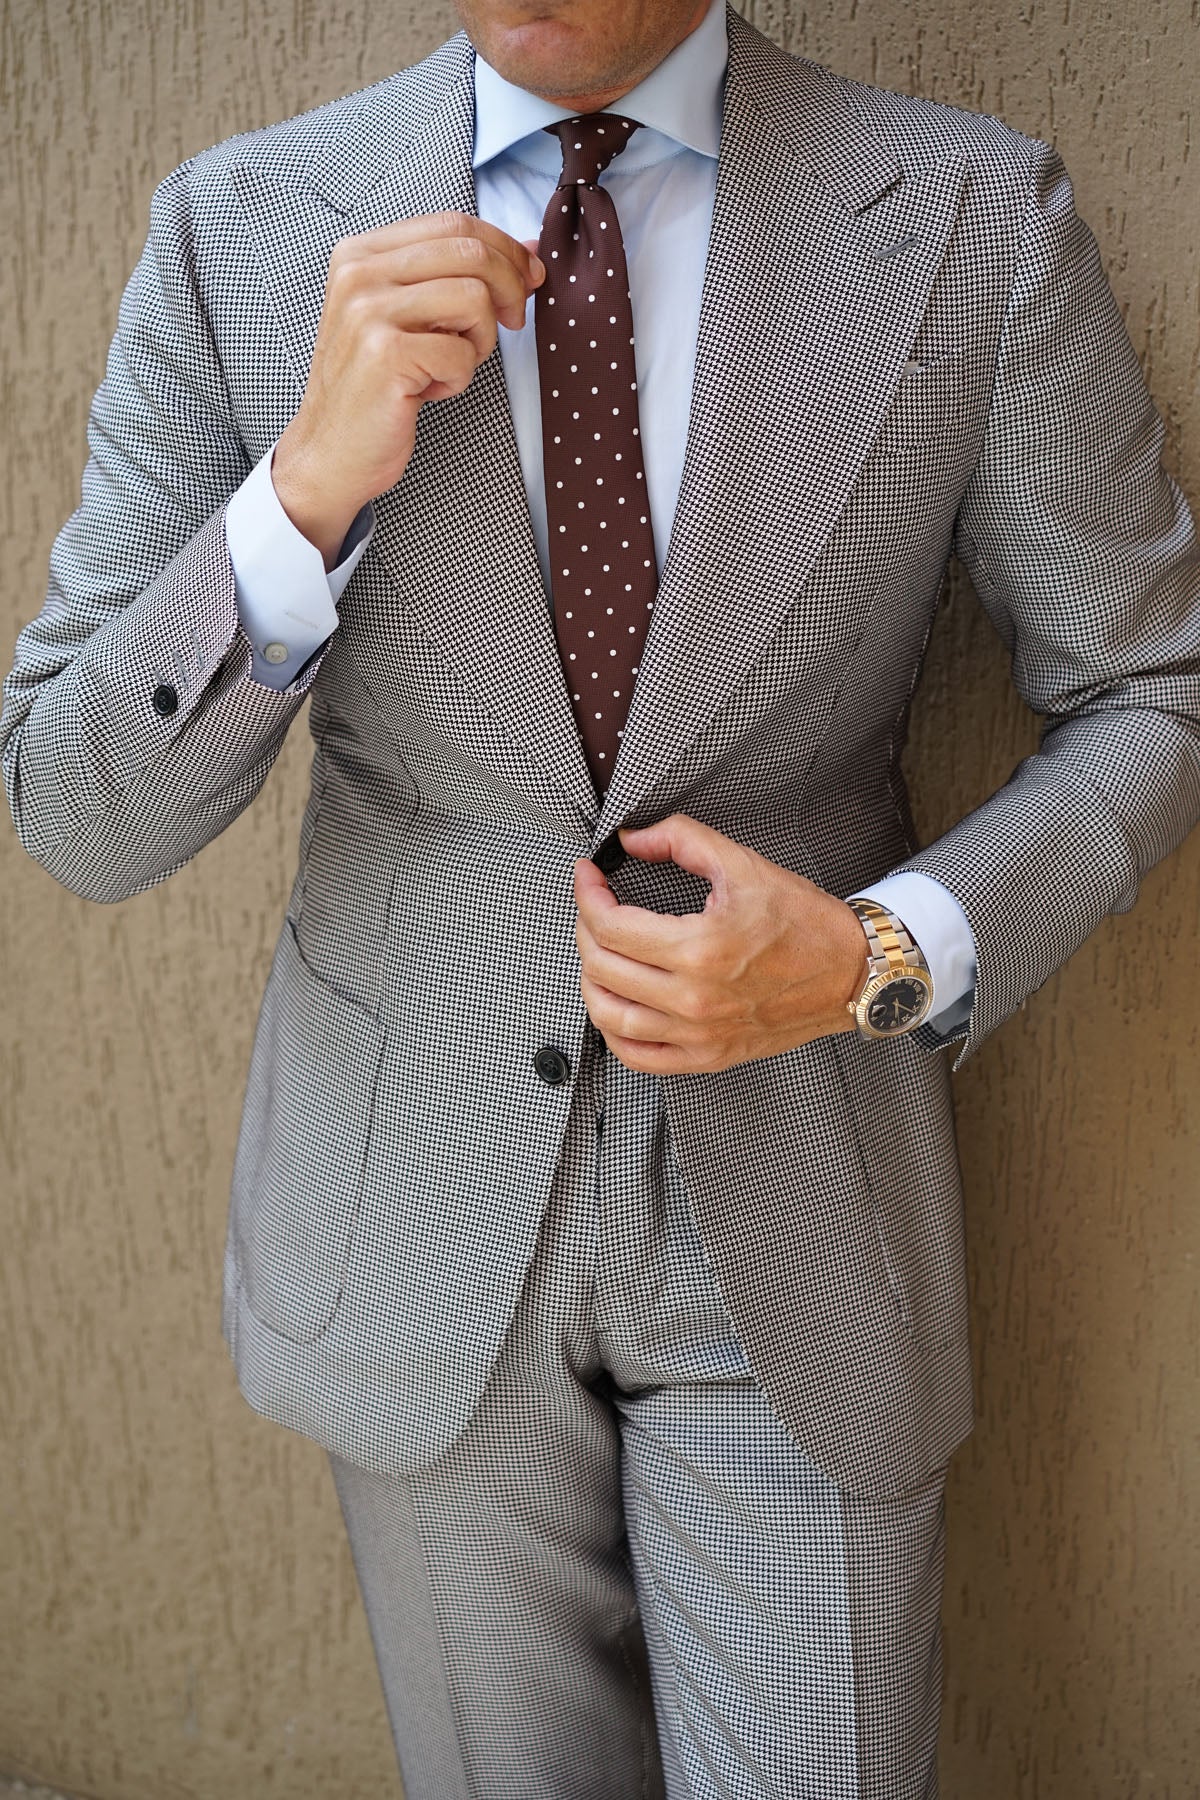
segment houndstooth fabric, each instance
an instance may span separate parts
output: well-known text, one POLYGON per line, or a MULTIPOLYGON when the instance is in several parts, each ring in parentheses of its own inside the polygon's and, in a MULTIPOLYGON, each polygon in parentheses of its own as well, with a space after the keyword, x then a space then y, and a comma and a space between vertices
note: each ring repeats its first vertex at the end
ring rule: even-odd
MULTIPOLYGON (((498 355, 459 397, 422 409, 416 452, 343 599, 332 643, 280 694, 254 683, 223 534, 224 501, 289 420, 303 392, 332 245, 344 235, 444 207, 471 211, 472 53, 464 35, 379 87, 199 155, 162 183, 95 408, 82 505, 54 545, 50 599, 18 639, 0 732, 9 800, 23 844, 59 879, 87 898, 113 902, 166 879, 251 803, 306 696, 315 755, 297 872, 260 1016, 233 1183, 225 1326, 251 1404, 379 1473, 418 1468, 456 1439, 474 1410, 512 1316, 562 1145, 572 1086, 540 1080, 534 1054, 554 1047, 577 1072, 586 1021, 575 953, 572 862, 615 830, 683 810, 843 895, 898 865, 923 869, 955 893, 975 932, 979 973, 964 1052, 976 1047, 1138 883, 1200 813, 1200 641, 1196 539, 1184 502, 1160 466, 1162 434, 1096 253, 1055 153, 989 120, 850 83, 782 53, 731 11, 723 128, 685 463, 672 540, 615 775, 598 815, 540 579, 498 355), (914 853, 898 756, 945 565, 954 548, 1010 649, 1017 688, 1048 720, 1044 743, 999 793, 934 845, 914 853)), ((664 1080, 663 1101, 708 1252, 752 1367, 805 1454, 850 1492, 884 1495, 919 1485, 970 1427, 961 1205, 944 1059, 911 1040, 875 1046, 841 1035, 723 1073, 664 1080)), ((674 913, 701 906, 704 885, 670 866, 626 862, 611 878, 620 898, 674 913)))
POLYGON ((367 1607, 408 1800, 630 1800, 932 1800, 936 1793, 943 1515, 941 1472, 911 1495, 883 1502, 849 1499, 798 1448, 755 1383, 701 1247, 653 1078, 623 1070, 589 1031, 560 1161, 517 1312, 478 1410, 460 1439, 436 1462, 410 1476, 378 1476, 336 1458, 333 1467, 367 1607))

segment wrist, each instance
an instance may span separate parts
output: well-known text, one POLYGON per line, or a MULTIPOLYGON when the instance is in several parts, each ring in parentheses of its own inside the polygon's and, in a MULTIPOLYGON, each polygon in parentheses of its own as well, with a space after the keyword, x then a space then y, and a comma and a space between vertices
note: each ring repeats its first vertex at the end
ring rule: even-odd
POLYGON ((340 550, 360 507, 352 502, 340 500, 329 484, 317 479, 306 450, 289 436, 290 426, 279 439, 271 463, 271 481, 280 504, 291 523, 320 552, 327 572, 336 567, 340 550))

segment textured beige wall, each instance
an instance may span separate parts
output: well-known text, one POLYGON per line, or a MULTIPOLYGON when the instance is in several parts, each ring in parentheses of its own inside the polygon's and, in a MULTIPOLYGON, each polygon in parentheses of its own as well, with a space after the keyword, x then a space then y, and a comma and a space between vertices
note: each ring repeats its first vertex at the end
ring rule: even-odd
MULTIPOLYGON (((95 909, 56 888, 3 829, 0 1344, 0 1766, 105 1800, 267 1800, 398 1795, 363 1623, 321 1454, 251 1416, 238 1400, 217 1334, 218 1278, 225 1195, 255 1012, 290 880, 308 763, 302 722, 253 810, 166 887, 117 909, 95 909)), ((1200 1792, 1197 1221, 1200 1064, 1195 951, 1200 849, 1196 840, 966 1069, 956 1090, 969 1201, 981 1426, 952 1478, 944 1789, 950 1800, 1183 1800, 1200 1792)), ((18 625, 39 607, 49 540, 77 494, 86 413, 155 180, 188 151, 373 79, 421 53, 450 29, 447 7, 366 0, 3 0, 0 311, 7 452, 0 491, 4 666, 18 625)), ((1191 0, 1056 0, 763 0, 747 9, 776 38, 853 74, 1001 114, 1017 127, 1056 139, 1069 161, 1170 428, 1170 461, 1200 498, 1200 209, 1188 111, 1200 62, 1200 21, 1191 0)), ((998 784, 1033 738, 987 628, 961 581, 938 628, 909 755, 921 824, 932 833, 998 784)))

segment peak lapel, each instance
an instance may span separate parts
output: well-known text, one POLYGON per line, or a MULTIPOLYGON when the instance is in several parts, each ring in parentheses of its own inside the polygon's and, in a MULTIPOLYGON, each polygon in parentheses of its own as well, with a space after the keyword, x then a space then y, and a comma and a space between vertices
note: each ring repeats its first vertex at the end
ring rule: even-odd
MULTIPOLYGON (((480 366, 464 394, 421 408, 415 452, 400 484, 377 501, 373 550, 390 575, 396 604, 412 615, 485 710, 531 755, 543 777, 567 791, 586 831, 596 819, 596 797, 570 706, 531 528, 499 350, 480 366)), ((304 389, 321 312, 328 258, 336 241, 401 219, 444 210, 478 213, 473 178, 473 56, 462 33, 426 63, 376 91, 324 157, 294 186, 266 180, 250 166, 235 174, 296 374, 296 403, 304 389)), ((361 616, 350 595, 342 610, 342 626, 369 678, 403 686, 386 618, 361 616)))
POLYGON ((627 818, 734 692, 802 595, 807 578, 848 499, 884 411, 895 393, 956 217, 964 169, 956 159, 910 175, 850 111, 835 85, 818 69, 791 61, 729 12, 730 48, 717 186, 704 285, 686 455, 672 538, 622 747, 597 832, 604 836, 627 818))

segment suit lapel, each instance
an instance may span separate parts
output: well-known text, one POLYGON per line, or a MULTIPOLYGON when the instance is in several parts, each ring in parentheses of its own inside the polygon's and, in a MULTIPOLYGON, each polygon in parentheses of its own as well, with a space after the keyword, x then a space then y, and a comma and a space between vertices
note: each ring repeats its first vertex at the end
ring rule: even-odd
POLYGON ((622 747, 597 832, 602 837, 624 821, 735 691, 794 606, 851 492, 884 412, 894 395, 956 217, 963 171, 956 159, 909 176, 849 109, 824 72, 792 61, 729 12, 730 53, 716 194, 704 285, 686 455, 671 543, 622 747))
MULTIPOLYGON (((525 747, 543 773, 568 791, 586 831, 596 819, 596 798, 567 694, 532 531, 499 350, 479 368, 465 394, 421 408, 415 452, 400 484, 377 501, 373 551, 389 572, 395 604, 411 615, 504 733, 525 747)), ((377 99, 353 116, 338 142, 295 188, 267 182, 248 166, 236 171, 235 182, 259 246, 266 277, 294 366, 297 403, 303 391, 321 312, 328 258, 337 240, 404 218, 445 209, 477 214, 473 174, 473 64, 469 43, 462 34, 410 74, 405 119, 393 83, 376 92, 377 99)), ((399 633, 389 631, 375 601, 368 616, 347 596, 341 624, 363 670, 386 685, 403 685, 403 671, 394 664, 399 633)))

